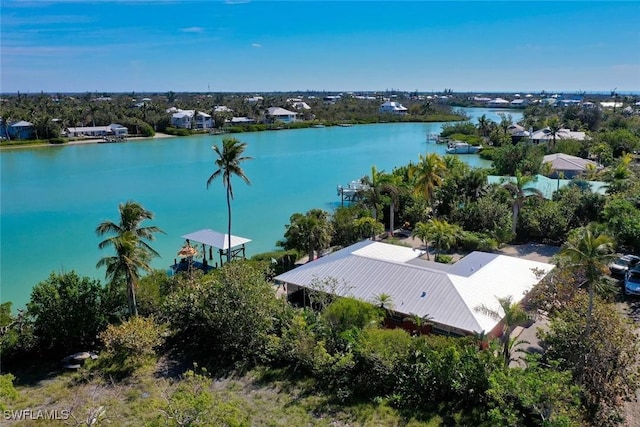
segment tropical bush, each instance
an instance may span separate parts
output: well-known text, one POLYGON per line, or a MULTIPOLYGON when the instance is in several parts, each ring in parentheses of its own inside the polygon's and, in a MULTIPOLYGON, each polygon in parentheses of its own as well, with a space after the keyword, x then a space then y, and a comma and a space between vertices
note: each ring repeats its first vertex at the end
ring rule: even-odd
POLYGON ((28 316, 33 319, 33 332, 38 344, 37 348, 39 353, 46 358, 56 358, 73 352, 84 351, 96 347, 98 334, 107 326, 107 314, 104 309, 106 302, 106 294, 99 281, 80 276, 73 271, 61 274, 52 273, 48 279, 38 284, 33 288, 30 300, 27 305, 28 316))

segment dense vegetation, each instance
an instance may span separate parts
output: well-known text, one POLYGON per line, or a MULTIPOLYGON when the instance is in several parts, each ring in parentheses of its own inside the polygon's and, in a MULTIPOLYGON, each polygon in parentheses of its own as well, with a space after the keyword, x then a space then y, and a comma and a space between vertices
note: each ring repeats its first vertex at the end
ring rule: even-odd
MULTIPOLYGON (((330 213, 319 209, 292 215, 279 245, 287 250, 260 255, 249 261, 233 261, 207 274, 192 272, 169 277, 161 271, 141 275, 153 253, 151 242, 158 229, 144 224, 154 216, 133 201, 119 206, 120 221, 102 223, 97 228, 112 235, 102 245, 114 253, 99 262, 107 268, 107 284, 69 273, 54 274, 34 287, 27 309, 14 315, 9 302, 0 306, 2 374, 0 378, 0 408, 40 407, 46 393, 52 407, 70 411, 82 422, 142 425, 328 425, 332 422, 367 425, 612 426, 622 423, 621 405, 638 391, 638 345, 635 327, 614 304, 619 290, 606 275, 606 266, 616 251, 640 252, 640 173, 631 152, 640 148, 639 118, 605 112, 585 143, 565 141, 551 145, 512 144, 503 138, 493 141, 493 170, 472 169, 455 158, 427 154, 388 173, 374 168, 362 180, 366 184, 357 202, 330 213), (415 325, 414 332, 385 328, 383 321, 395 305, 383 293, 370 302, 327 296, 336 284, 331 278, 319 278, 311 295, 313 307, 294 307, 277 296, 270 277, 293 266, 293 260, 306 254, 311 260, 330 247, 343 247, 364 238, 380 235, 385 228, 412 233, 442 262, 451 251, 492 250, 507 242, 541 242, 562 245, 555 270, 530 294, 525 308, 500 300, 506 314, 502 338, 490 341, 481 334, 463 338, 421 334, 429 319, 405 319, 415 325), (546 172, 541 155, 567 148, 599 157, 606 168, 588 172, 609 185, 606 194, 594 194, 578 179, 548 200, 525 188, 534 173, 546 172), (549 329, 539 334, 542 355, 516 354, 514 328, 541 312, 549 317, 549 329), (99 351, 98 360, 87 360, 76 373, 62 374, 59 362, 64 355, 86 350, 99 351), (509 183, 486 185, 487 174, 514 175, 509 183), (57 377, 57 382, 32 385, 47 375, 57 377), (519 367, 509 363, 521 357, 519 367)), ((444 129, 449 135, 466 134, 489 142, 491 132, 477 124, 459 123, 444 129)), ((565 121, 564 110, 526 110, 525 120, 540 120, 540 113, 565 121)), ((588 128, 589 122, 573 123, 588 128)))

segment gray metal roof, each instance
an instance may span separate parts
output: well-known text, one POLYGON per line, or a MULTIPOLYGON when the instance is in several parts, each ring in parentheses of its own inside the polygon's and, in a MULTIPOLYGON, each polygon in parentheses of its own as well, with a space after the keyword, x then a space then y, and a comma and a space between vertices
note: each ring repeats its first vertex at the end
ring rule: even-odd
POLYGON ((275 280, 299 286, 319 290, 318 285, 329 279, 335 279, 337 289, 326 288, 327 292, 371 302, 378 295, 384 293, 391 296, 394 304, 393 311, 407 315, 428 316, 433 322, 471 332, 490 331, 498 322, 478 312, 476 308, 481 304, 494 309, 498 298, 511 294, 515 302, 519 301, 527 290, 537 282, 531 271, 532 266, 543 268, 549 271, 552 265, 481 252, 474 252, 452 266, 433 268, 430 261, 413 259, 405 262, 389 261, 377 257, 373 258, 357 254, 379 254, 387 250, 395 254, 399 247, 378 242, 363 241, 277 276, 275 280), (499 271, 504 271, 507 277, 498 278, 499 271), (375 249, 367 250, 372 245, 375 249))

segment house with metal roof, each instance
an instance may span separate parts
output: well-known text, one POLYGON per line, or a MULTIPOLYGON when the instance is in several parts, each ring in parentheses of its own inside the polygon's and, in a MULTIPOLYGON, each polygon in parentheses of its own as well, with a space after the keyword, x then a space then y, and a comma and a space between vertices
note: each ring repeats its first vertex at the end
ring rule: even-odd
MULTIPOLYGON (((597 181, 589 181, 570 179, 561 179, 558 177, 552 178, 539 174, 534 177, 534 180, 526 184, 523 189, 526 190, 536 190, 540 192, 545 199, 550 200, 553 198, 553 193, 561 188, 571 185, 577 185, 585 190, 589 190, 594 193, 605 195, 608 187, 607 182, 597 181)), ((509 182, 516 183, 516 177, 510 176, 499 176, 491 175, 486 178, 489 185, 494 184, 501 185, 509 182)))
POLYGON ((271 121, 279 121, 285 123, 291 123, 296 121, 297 113, 278 107, 270 107, 267 111, 267 115, 271 121))
POLYGON ((552 154, 546 155, 543 158, 543 164, 548 163, 551 165, 551 169, 553 173, 550 177, 552 178, 562 176, 570 178, 584 174, 589 168, 602 169, 601 165, 594 161, 562 153, 556 153, 552 154))
POLYGON ((398 102, 392 101, 387 101, 382 104, 379 108, 379 113, 390 113, 398 115, 407 115, 408 109, 398 102))
POLYGON ((533 287, 552 269, 554 265, 496 254, 480 252, 473 252, 452 265, 437 263, 422 259, 423 251, 411 248, 366 240, 355 244, 275 277, 276 282, 285 286, 289 298, 306 300, 309 293, 320 292, 372 302, 379 294, 388 294, 393 301, 392 316, 401 324, 403 319, 411 315, 428 318, 436 332, 463 336, 483 332, 498 335, 502 332, 500 321, 485 315, 477 309, 482 306, 502 313, 497 299, 511 296, 514 302, 520 302, 533 287))
MULTIPOLYGON (((555 136, 556 140, 571 139, 579 141, 584 141, 588 139, 585 132, 577 131, 572 131, 568 129, 558 129, 555 136)), ((531 134, 531 141, 534 143, 542 143, 549 142, 554 140, 553 132, 547 127, 547 128, 542 129, 535 131, 531 134)))
POLYGON ((65 131, 66 137, 102 137, 111 136, 123 138, 128 135, 128 128, 118 124, 113 123, 107 126, 98 126, 76 127, 68 127, 65 131))

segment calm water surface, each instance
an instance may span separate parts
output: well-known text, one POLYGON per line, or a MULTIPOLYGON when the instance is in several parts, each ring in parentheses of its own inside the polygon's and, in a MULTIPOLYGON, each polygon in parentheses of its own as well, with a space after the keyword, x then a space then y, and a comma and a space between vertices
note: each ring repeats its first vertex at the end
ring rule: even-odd
MULTIPOLYGON (((14 301, 14 308, 21 307, 28 301, 32 287, 49 276, 51 272, 76 271, 80 274, 104 280, 104 269, 95 269, 97 260, 112 253, 96 248, 100 239, 93 230, 104 220, 118 221, 118 204, 133 199, 156 214, 152 223, 166 231, 151 245, 163 256, 152 263, 155 268, 168 269, 183 241, 181 235, 203 228, 209 228, 225 232, 227 225, 226 199, 221 180, 206 189, 206 180, 215 169, 212 145, 221 142, 222 136, 195 136, 191 137, 127 142, 123 144, 98 144, 12 150, 0 152, 1 183, 0 248, 0 301, 14 301)), ((369 173, 372 165, 387 171, 418 159, 418 154, 432 151, 444 155, 445 146, 426 142, 426 134, 440 132, 442 123, 410 124, 382 124, 264 132, 233 135, 248 145, 246 153, 255 159, 242 164, 252 183, 251 187, 238 180, 232 181, 235 197, 232 205, 233 233, 254 240, 246 246, 249 255, 274 249, 276 240, 281 239, 291 214, 318 207, 330 210, 340 203, 335 188, 369 173)), ((485 114, 498 122, 497 111, 488 109, 467 109, 472 118, 485 114)), ((474 166, 489 166, 476 155, 460 157, 474 166)), ((510 112, 517 121, 522 114, 510 112)))

